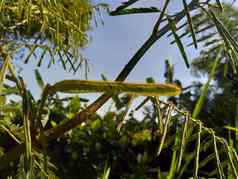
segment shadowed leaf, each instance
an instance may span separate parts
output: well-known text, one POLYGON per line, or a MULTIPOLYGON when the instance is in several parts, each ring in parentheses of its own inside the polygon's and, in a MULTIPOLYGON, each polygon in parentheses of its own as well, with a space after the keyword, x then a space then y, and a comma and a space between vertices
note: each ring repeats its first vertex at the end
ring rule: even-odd
POLYGON ((183 58, 185 63, 188 69, 190 65, 189 66, 188 58, 185 51, 183 44, 180 39, 176 32, 176 25, 174 21, 175 20, 173 20, 169 18, 168 17, 169 23, 169 25, 175 39, 177 45, 183 58))
POLYGON ((45 84, 39 71, 36 69, 35 72, 35 78, 37 82, 37 83, 42 90, 44 89, 45 85, 45 84))

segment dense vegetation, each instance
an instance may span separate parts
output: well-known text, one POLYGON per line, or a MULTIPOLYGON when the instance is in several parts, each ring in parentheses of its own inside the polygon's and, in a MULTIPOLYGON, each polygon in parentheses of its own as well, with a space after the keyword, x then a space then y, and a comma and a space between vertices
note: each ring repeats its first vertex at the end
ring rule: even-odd
POLYGON ((80 49, 88 44, 87 32, 94 14, 100 13, 101 8, 108 8, 105 4, 92 5, 89 0, 55 1, 40 0, 36 1, 20 0, 15 1, 7 0, 1 2, 0 49, 0 157, 0 178, 99 178, 103 179, 112 178, 169 178, 210 178, 238 178, 237 133, 237 118, 238 108, 237 87, 238 45, 236 41, 237 35, 238 10, 231 4, 222 4, 218 1, 203 1, 193 0, 189 3, 183 0, 183 9, 173 14, 167 14, 167 8, 172 2, 166 0, 161 9, 157 7, 145 8, 133 8, 133 4, 141 0, 129 0, 108 14, 113 16, 143 13, 158 13, 158 19, 152 29, 151 35, 119 74, 115 81, 63 80, 54 84, 46 84, 36 69, 35 76, 42 91, 41 99, 34 99, 32 92, 25 85, 23 78, 15 72, 14 60, 22 60, 26 63, 34 57, 38 62, 39 67, 45 60, 49 59, 49 67, 57 61, 67 70, 79 71, 84 59, 80 53, 80 49), (153 78, 147 78, 147 83, 131 83, 123 82, 150 47, 164 35, 172 36, 188 68, 192 65, 192 70, 197 73, 209 74, 207 84, 196 83, 184 88, 180 79, 174 79, 173 71, 175 67, 165 60, 165 82, 171 84, 157 84, 153 78), (184 37, 189 38, 193 47, 202 49, 199 57, 191 62, 185 51, 185 45, 182 41, 184 37), (85 102, 89 101, 78 95, 84 92, 106 92, 88 107, 85 102), (112 97, 115 108, 110 110, 103 116, 97 114, 97 110, 112 97), (141 95, 146 97, 135 107, 131 107, 132 102, 141 95), (143 111, 144 116, 139 120, 135 117, 134 112, 139 110, 143 111), (59 92, 69 93, 73 96, 63 97, 59 92), (160 96, 168 96, 167 101, 161 101, 160 96), (11 95, 19 96, 20 100, 11 97, 11 95))

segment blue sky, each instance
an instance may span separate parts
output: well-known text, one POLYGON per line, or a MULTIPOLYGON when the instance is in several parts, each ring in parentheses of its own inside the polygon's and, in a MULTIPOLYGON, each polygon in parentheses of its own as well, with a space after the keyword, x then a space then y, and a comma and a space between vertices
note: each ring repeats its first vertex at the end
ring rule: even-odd
MULTIPOLYGON (((93 30, 89 32, 89 35, 92 39, 87 48, 82 51, 83 55, 89 59, 90 70, 89 75, 89 79, 99 80, 101 79, 100 75, 104 74, 108 80, 113 80, 124 66, 149 36, 158 15, 158 14, 133 15, 125 16, 113 16, 115 17, 108 16, 104 11, 103 16, 104 25, 100 25, 97 29, 93 24, 93 30)), ((163 76, 164 70, 164 60, 169 59, 171 63, 173 63, 175 67, 175 74, 176 78, 181 79, 185 86, 189 84, 192 79, 189 71, 186 67, 182 58, 178 50, 175 45, 170 45, 169 42, 172 41, 165 36, 156 43, 154 45, 145 55, 130 75, 127 80, 130 81, 144 82, 146 77, 150 77, 151 76, 155 78, 157 82, 163 82, 164 80, 163 76)), ((52 83, 64 79, 84 79, 84 74, 79 72, 74 75, 71 73, 63 70, 60 65, 55 65, 48 69, 46 67, 47 63, 39 69, 44 79, 47 83, 52 83)), ((23 67, 22 74, 27 83, 27 86, 33 91, 35 96, 39 96, 40 91, 37 87, 34 75, 35 64, 32 60, 28 65, 17 64, 23 67)), ((137 4, 137 6, 155 6, 160 7, 161 1, 155 0, 144 0, 137 4)), ((112 9, 118 6, 123 0, 94 0, 95 5, 97 2, 109 3, 112 9)), ((169 10, 178 10, 182 7, 180 1, 172 0, 169 10)), ((187 51, 190 61, 199 53, 197 51, 190 47, 187 51)))

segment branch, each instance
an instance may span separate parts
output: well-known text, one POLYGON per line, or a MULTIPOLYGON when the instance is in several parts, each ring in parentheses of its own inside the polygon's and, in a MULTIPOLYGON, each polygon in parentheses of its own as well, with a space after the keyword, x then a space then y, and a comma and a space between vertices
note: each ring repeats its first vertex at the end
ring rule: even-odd
POLYGON ((125 2, 120 6, 118 8, 117 7, 115 11, 114 11, 110 13, 115 13, 115 14, 121 11, 122 10, 123 10, 128 7, 137 2, 138 1, 140 0, 130 0, 126 2, 125 2))
POLYGON ((157 13, 161 12, 160 10, 155 7, 151 7, 149 8, 134 8, 122 10, 118 12, 113 11, 111 12, 110 13, 111 16, 125 15, 132 14, 149 13, 157 13))
POLYGON ((171 0, 166 0, 161 13, 155 25, 154 24, 153 33, 156 33, 158 30, 163 18, 166 11, 169 3, 170 1, 171 0))

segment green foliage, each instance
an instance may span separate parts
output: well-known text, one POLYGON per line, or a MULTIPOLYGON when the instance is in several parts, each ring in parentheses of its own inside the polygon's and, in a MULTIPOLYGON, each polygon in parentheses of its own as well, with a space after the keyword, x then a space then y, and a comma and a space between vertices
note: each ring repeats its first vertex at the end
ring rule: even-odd
MULTIPOLYGON (((163 95, 168 96, 179 95, 181 83, 173 79, 173 66, 166 60, 166 82, 178 84, 158 84, 151 78, 147 79, 148 84, 123 82, 150 47, 165 34, 171 32, 188 68, 189 65, 188 59, 182 39, 188 33, 197 48, 197 43, 207 41, 211 36, 219 38, 219 44, 209 43, 215 45, 215 50, 207 53, 212 57, 221 55, 222 59, 230 59, 218 64, 220 59, 216 59, 207 84, 203 92, 198 89, 202 96, 195 114, 199 114, 200 119, 203 114, 203 108, 209 106, 205 103, 210 100, 207 94, 209 85, 212 77, 224 85, 228 83, 219 80, 217 75, 222 64, 227 67, 226 74, 236 73, 238 46, 229 28, 219 15, 220 10, 233 9, 228 5, 222 5, 218 0, 216 5, 193 0, 188 4, 184 1, 182 10, 173 14, 166 13, 170 0, 165 1, 161 10, 153 8, 131 8, 131 6, 140 0, 130 0, 125 2, 110 14, 115 15, 155 12, 160 13, 149 38, 128 62, 115 81, 100 81, 78 80, 63 80, 52 85, 45 84, 38 70, 34 71, 37 82, 42 91, 41 99, 36 100, 24 84, 23 79, 17 75, 11 62, 22 49, 27 48, 27 52, 23 52, 26 56, 25 63, 37 52, 39 67, 47 54, 52 58, 49 64, 54 63, 55 55, 59 57, 65 69, 68 64, 76 72, 75 64, 78 56, 78 50, 87 44, 87 33, 94 9, 90 2, 85 0, 71 1, 28 1, 24 0, 12 1, 1 1, 1 50, 0 93, 1 97, 0 110, 0 146, 0 171, 2 179, 13 176, 32 178, 117 178, 186 178, 193 177, 238 178, 238 160, 235 145, 232 145, 233 136, 221 138, 215 132, 216 128, 205 127, 209 124, 193 118, 188 112, 182 108, 185 103, 190 111, 200 94, 195 94, 195 98, 191 100, 192 95, 184 90, 180 98, 170 97, 170 101, 177 102, 177 106, 170 102, 163 102, 158 98, 163 95), (85 99, 79 98, 81 92, 106 92, 89 106, 84 103, 85 99), (112 96, 116 109, 107 111, 104 116, 97 114, 97 110, 112 96), (210 31, 210 27, 216 27, 216 36, 210 35, 198 39, 199 33, 210 31), (148 96, 137 107, 133 107, 132 103, 139 94, 148 96), (56 92, 75 93, 79 96, 62 97, 56 92), (22 100, 8 101, 7 96, 14 94, 22 100), (135 118, 135 111, 142 110, 141 119, 135 118), (187 16, 185 25, 178 26, 178 23, 187 16), (217 53, 218 47, 222 47, 222 53, 217 53), (5 83, 5 79, 9 80, 11 86, 5 83), (181 36, 179 30, 186 29, 181 36), (117 93, 127 93, 123 97, 117 93), (215 12, 218 5, 219 12, 215 12), (153 105, 148 107, 147 102, 153 105), (189 12, 195 10, 194 14, 189 12)), ((222 84, 225 94, 230 94, 222 84)))
POLYGON ((55 59, 59 59, 65 69, 68 62, 70 68, 76 71, 80 64, 77 62, 80 55, 80 49, 86 46, 88 42, 87 32, 90 28, 90 23, 92 18, 92 14, 95 10, 90 1, 86 0, 67 1, 63 0, 57 1, 49 1, 41 0, 37 1, 21 0, 14 1, 4 0, 1 3, 1 12, 0 17, 1 21, 0 30, 1 47, 0 54, 2 58, 5 52, 15 57, 17 52, 24 55, 25 59, 22 60, 26 63, 34 56, 38 58, 38 66, 41 66, 44 58, 49 58, 50 60, 48 66, 55 62, 55 59), (41 55, 34 55, 37 53, 41 55))
MULTIPOLYGON (((234 60, 230 60, 232 56, 227 56, 226 49, 222 48, 221 58, 213 77, 213 82, 209 85, 209 89, 207 94, 204 100, 204 104, 202 105, 201 112, 197 117, 201 119, 205 122, 206 121, 207 125, 211 127, 221 134, 225 136, 229 136, 230 135, 223 127, 227 125, 231 126, 235 126, 235 118, 237 109, 237 79, 237 75, 234 68, 233 64, 234 60)), ((209 30, 199 34, 199 36, 202 40, 202 44, 204 47, 199 57, 193 60, 192 69, 195 75, 202 75, 211 73, 213 64, 219 49, 219 45, 224 45, 226 41, 219 37, 219 32, 215 30, 211 20, 206 20, 206 16, 200 14, 199 18, 195 19, 195 23, 200 30, 204 27, 210 27, 209 30)), ((234 40, 236 40, 237 34, 237 8, 232 6, 231 4, 223 4, 223 12, 225 13, 220 13, 220 11, 213 11, 221 23, 223 23, 225 27, 230 33, 234 40)), ((199 84, 189 86, 194 88, 191 91, 185 90, 181 96, 180 100, 181 104, 187 107, 192 113, 194 105, 202 93, 199 84)))
POLYGON ((92 10, 88 0, 66 1, 42 1, 44 0, 36 1, 30 1, 20 0, 12 2, 12 1, 1 1, 1 37, 6 40, 8 40, 9 36, 13 36, 18 34, 24 38, 31 38, 41 32, 42 37, 38 37, 42 40, 48 39, 50 42, 57 43, 54 45, 61 47, 63 42, 67 43, 65 45, 69 45, 73 46, 77 44, 81 46, 85 44, 85 33, 89 27, 90 14, 92 10))
POLYGON ((202 92, 197 102, 192 116, 195 118, 196 118, 201 110, 201 109, 203 105, 204 99, 207 95, 211 81, 215 74, 218 63, 219 65, 220 60, 220 56, 219 56, 221 52, 221 47, 220 50, 219 50, 216 58, 211 71, 209 75, 208 81, 206 83, 203 87, 202 90, 202 92))
POLYGON ((44 82, 38 70, 36 68, 35 73, 36 80, 37 82, 39 87, 43 90, 45 86, 44 82))
POLYGON ((9 56, 7 56, 1 68, 0 75, 0 92, 2 92, 3 85, 5 78, 8 68, 9 62, 10 64, 10 60, 9 56))
POLYGON ((169 22, 172 33, 175 39, 177 45, 181 53, 185 63, 187 67, 188 69, 189 67, 189 65, 188 58, 185 51, 184 47, 179 37, 176 32, 177 31, 175 22, 171 19, 169 19, 169 22))
POLYGON ((232 130, 238 132, 238 129, 230 126, 226 126, 224 127, 230 130, 232 130))

